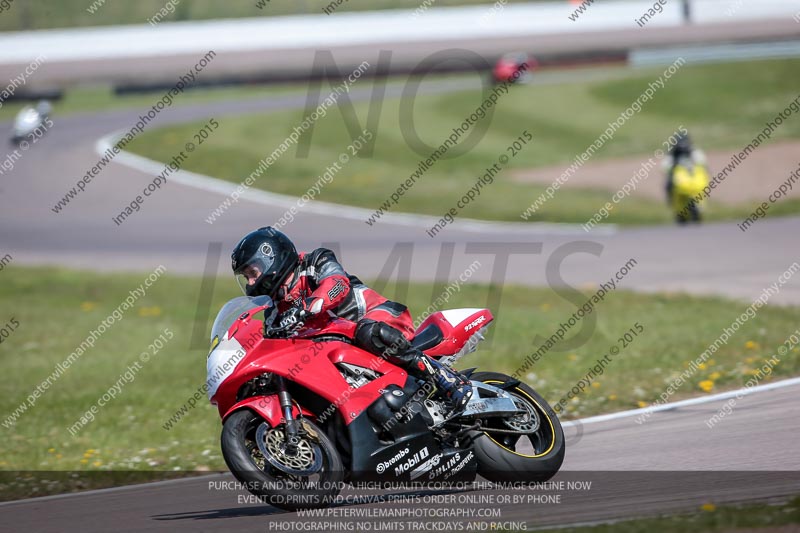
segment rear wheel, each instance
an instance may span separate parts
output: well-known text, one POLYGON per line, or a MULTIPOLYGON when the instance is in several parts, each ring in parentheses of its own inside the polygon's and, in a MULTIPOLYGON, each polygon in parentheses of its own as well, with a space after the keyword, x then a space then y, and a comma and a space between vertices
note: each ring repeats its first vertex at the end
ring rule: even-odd
POLYGON ((696 202, 691 202, 689 206, 691 208, 689 209, 690 219, 694 222, 700 222, 702 217, 700 208, 696 202))
POLYGON ((253 494, 262 497, 264 501, 282 509, 293 510, 327 507, 338 493, 344 479, 344 469, 339 455, 334 445, 318 426, 306 419, 302 419, 297 443, 294 448, 287 448, 283 425, 273 429, 267 422, 250 410, 241 410, 230 415, 224 423, 221 438, 222 453, 227 465, 236 478, 253 494))
MULTIPOLYGON (((484 427, 521 432, 516 434, 511 434, 487 431, 476 431, 472 433, 474 448, 478 462, 478 474, 491 481, 502 482, 521 482, 544 481, 552 477, 559 469, 565 456, 565 447, 563 431, 560 423, 553 410, 541 396, 525 383, 520 383, 505 390, 513 396, 515 403, 525 414, 503 418, 488 418, 483 420, 484 427)), ((478 372, 471 375, 471 379, 495 386, 500 386, 515 379, 504 374, 493 372, 478 372)))

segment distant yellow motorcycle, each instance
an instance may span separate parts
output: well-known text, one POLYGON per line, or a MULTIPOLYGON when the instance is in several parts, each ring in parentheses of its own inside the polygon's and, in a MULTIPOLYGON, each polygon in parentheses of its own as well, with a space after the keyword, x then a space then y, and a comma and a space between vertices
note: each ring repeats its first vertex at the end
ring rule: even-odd
POLYGON ((709 173, 705 165, 695 164, 688 160, 683 160, 674 165, 672 169, 672 185, 670 194, 672 206, 678 223, 685 223, 689 221, 700 222, 705 201, 702 193, 704 188, 709 185, 710 179, 709 173))

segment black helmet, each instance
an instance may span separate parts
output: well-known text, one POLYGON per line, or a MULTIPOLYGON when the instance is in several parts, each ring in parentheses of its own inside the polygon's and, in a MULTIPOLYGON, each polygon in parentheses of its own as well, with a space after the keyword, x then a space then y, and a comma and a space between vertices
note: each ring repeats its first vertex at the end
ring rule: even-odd
POLYGON ((671 152, 676 157, 680 155, 687 155, 691 154, 692 148, 692 143, 688 133, 684 133, 680 132, 676 138, 675 145, 672 147, 671 152))
POLYGON ((298 263, 299 257, 296 248, 290 239, 283 233, 271 227, 263 227, 246 235, 236 246, 231 255, 233 272, 244 293, 248 296, 266 295, 275 298, 278 288, 298 263))

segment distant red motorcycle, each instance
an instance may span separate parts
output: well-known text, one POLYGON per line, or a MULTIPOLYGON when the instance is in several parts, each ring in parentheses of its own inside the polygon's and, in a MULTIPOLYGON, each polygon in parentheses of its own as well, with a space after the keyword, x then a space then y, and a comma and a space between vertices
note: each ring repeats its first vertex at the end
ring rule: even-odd
POLYGON ((492 71, 492 78, 495 83, 529 83, 532 79, 534 71, 538 69, 539 65, 538 61, 534 58, 523 52, 515 52, 502 55, 495 64, 492 71))
MULTIPOLYGON (((551 478, 561 466, 565 452, 562 427, 551 407, 530 386, 501 373, 466 371, 475 389, 464 413, 446 419, 447 407, 432 383, 416 379, 394 365, 352 345, 355 323, 330 316, 318 323, 310 323, 288 338, 271 327, 278 311, 269 297, 236 297, 222 308, 213 324, 211 349, 207 363, 209 400, 218 407, 223 423, 221 442, 223 456, 231 472, 251 492, 275 506, 290 510, 324 507, 332 503, 344 483, 364 481, 416 482, 471 481, 479 474, 492 481, 542 481, 551 478)), ((474 350, 493 317, 487 309, 458 309, 433 313, 420 325, 412 344, 447 364, 474 350)))

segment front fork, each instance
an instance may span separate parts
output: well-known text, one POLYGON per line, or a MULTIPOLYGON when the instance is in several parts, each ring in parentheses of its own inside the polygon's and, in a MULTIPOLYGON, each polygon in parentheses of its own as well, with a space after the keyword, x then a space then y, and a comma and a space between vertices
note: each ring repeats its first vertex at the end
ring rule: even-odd
POLYGON ((284 429, 286 446, 285 453, 288 455, 295 455, 297 452, 297 448, 300 442, 299 431, 299 422, 293 415, 293 404, 292 399, 287 390, 285 381, 283 377, 278 376, 277 381, 279 402, 285 421, 284 429))

